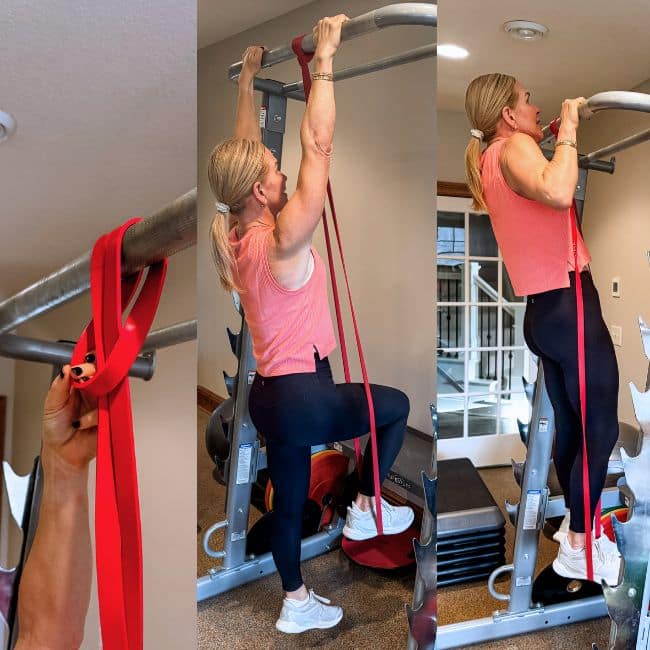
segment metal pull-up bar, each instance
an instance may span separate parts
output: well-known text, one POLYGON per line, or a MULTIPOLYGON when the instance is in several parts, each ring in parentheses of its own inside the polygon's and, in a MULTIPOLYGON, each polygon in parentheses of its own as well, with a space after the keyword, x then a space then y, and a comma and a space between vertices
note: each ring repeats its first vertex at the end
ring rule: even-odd
MULTIPOLYGON (((123 240, 122 276, 127 276, 196 244, 197 234, 196 189, 193 189, 155 213, 128 229, 123 240)), ((60 305, 64 304, 90 289, 90 251, 77 259, 0 303, 0 334, 6 334, 21 324, 60 305)))
MULTIPOLYGON (((338 81, 405 64, 432 57, 436 55, 436 43, 430 44, 409 50, 401 54, 390 56, 371 62, 341 69, 334 73, 334 80, 338 81)), ((282 85, 282 93, 290 96, 294 93, 303 93, 303 81, 298 81, 282 85)), ((301 94, 300 99, 304 98, 301 94)))
MULTIPOLYGON (((391 26, 410 25, 417 25, 433 27, 437 26, 437 6, 429 3, 399 3, 382 7, 347 21, 341 28, 341 43, 364 34, 391 26)), ((335 79, 347 78, 431 56, 435 54, 434 46, 426 46, 430 48, 426 53, 420 48, 392 57, 388 57, 377 62, 349 68, 344 71, 335 72, 335 79)), ((262 69, 295 58, 290 43, 267 50, 262 57, 262 69)), ((230 80, 236 80, 241 72, 244 61, 240 61, 230 66, 228 76, 230 80)), ((312 35, 307 33, 301 41, 304 52, 313 52, 315 47, 312 35)), ((301 88, 300 83, 286 85, 293 94, 301 88)))
POLYGON ((621 110, 629 110, 643 112, 650 112, 650 95, 642 93, 627 91, 609 91, 599 93, 589 98, 579 109, 580 117, 588 119, 595 113, 604 110, 614 109, 621 110))
MULTIPOLYGON (((74 343, 45 341, 11 334, 2 334, 0 338, 0 355, 9 358, 58 365, 69 364, 74 347, 74 343)), ((130 376, 148 380, 153 377, 155 366, 155 355, 150 354, 156 350, 197 339, 197 320, 190 320, 152 331, 145 340, 141 352, 135 361, 129 372, 130 376)))
POLYGON ((650 129, 637 133, 622 140, 592 152, 584 156, 584 160, 590 161, 613 154, 644 142, 650 140, 650 129))

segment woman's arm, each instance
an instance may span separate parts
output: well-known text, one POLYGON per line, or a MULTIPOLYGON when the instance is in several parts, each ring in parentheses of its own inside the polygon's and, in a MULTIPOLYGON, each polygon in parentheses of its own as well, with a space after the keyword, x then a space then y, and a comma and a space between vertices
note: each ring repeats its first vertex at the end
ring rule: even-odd
MULTIPOLYGON (((577 148, 566 144, 557 145, 552 159, 547 161, 534 139, 527 134, 516 133, 504 145, 500 160, 501 168, 507 183, 514 191, 529 199, 538 201, 556 209, 568 209, 572 204, 578 179, 577 148)), ((564 100, 561 115, 561 122, 557 142, 568 141, 576 143, 576 134, 579 121, 578 108, 585 98, 564 100)))
POLYGON ((262 46, 251 46, 244 52, 242 70, 238 80, 238 100, 234 133, 234 137, 240 139, 261 140, 259 122, 256 109, 253 84, 255 76, 261 68, 261 61, 264 49, 262 46))
MULTIPOLYGON (((292 257, 301 250, 309 247, 313 234, 321 216, 325 200, 336 115, 333 82, 317 78, 314 82, 300 129, 302 156, 295 192, 278 216, 274 233, 275 247, 280 257, 292 257)), ((321 19, 313 31, 316 47, 313 72, 331 74, 334 55, 340 43, 341 26, 348 18, 344 15, 321 19)))
MULTIPOLYGON (((72 389, 70 367, 65 365, 61 375, 54 380, 45 401, 41 458, 43 477, 43 491, 37 528, 32 546, 25 564, 19 590, 18 609, 19 635, 16 650, 68 650, 79 648, 82 642, 91 589, 92 559, 88 510, 88 464, 96 454, 97 410, 83 401, 79 393, 72 389)), ((82 364, 83 373, 74 379, 94 375, 94 365, 82 364)))

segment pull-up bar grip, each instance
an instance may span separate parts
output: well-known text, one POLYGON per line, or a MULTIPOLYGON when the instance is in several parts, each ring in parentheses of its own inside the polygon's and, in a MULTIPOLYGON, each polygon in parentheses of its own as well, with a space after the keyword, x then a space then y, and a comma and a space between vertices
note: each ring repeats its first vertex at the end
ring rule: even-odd
MULTIPOLYGON (((579 115, 581 119, 590 119, 594 113, 604 110, 627 110, 650 113, 650 94, 628 91, 606 91, 594 95, 588 99, 579 109, 579 115)), ((550 124, 543 128, 544 140, 551 136, 550 124)))
MULTIPOLYGON (((418 25, 435 27, 437 23, 437 6, 429 3, 400 3, 385 6, 349 20, 342 26, 341 35, 341 42, 346 41, 364 34, 391 26, 408 25, 418 25)), ((267 50, 262 57, 262 69, 284 61, 291 60, 294 56, 290 43, 267 50)), ((315 47, 312 35, 308 34, 303 37, 301 44, 304 52, 314 52, 315 47)), ((230 66, 228 76, 230 80, 235 80, 241 72, 243 65, 243 60, 230 66)))
POLYGON ((596 94, 589 98, 585 104, 579 109, 580 119, 588 119, 595 113, 604 110, 614 109, 623 110, 629 110, 643 112, 650 112, 650 95, 642 93, 627 91, 609 91, 596 94))

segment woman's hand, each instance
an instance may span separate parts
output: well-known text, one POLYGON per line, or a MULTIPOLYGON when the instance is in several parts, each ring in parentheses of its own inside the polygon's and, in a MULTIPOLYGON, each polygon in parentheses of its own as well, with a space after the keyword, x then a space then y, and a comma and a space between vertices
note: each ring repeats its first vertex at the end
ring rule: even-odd
POLYGON ((97 432, 98 414, 96 401, 91 397, 74 388, 74 384, 86 381, 95 374, 94 356, 88 355, 86 359, 87 363, 76 366, 65 365, 52 383, 45 399, 43 418, 43 462, 51 460, 62 461, 69 468, 80 471, 85 470, 92 459, 97 455, 97 432))
POLYGON ((254 78, 259 72, 261 68, 262 57, 265 49, 261 46, 250 46, 245 51, 242 58, 243 64, 241 72, 238 80, 238 84, 247 86, 252 85, 254 78))
POLYGON ((560 116, 561 125, 576 130, 579 125, 579 107, 587 101, 584 97, 579 97, 574 99, 565 99, 562 105, 560 116))
POLYGON ((326 17, 318 21, 312 32, 314 42, 316 46, 315 55, 316 59, 332 58, 336 52, 340 44, 342 25, 350 19, 343 13, 333 17, 326 17))

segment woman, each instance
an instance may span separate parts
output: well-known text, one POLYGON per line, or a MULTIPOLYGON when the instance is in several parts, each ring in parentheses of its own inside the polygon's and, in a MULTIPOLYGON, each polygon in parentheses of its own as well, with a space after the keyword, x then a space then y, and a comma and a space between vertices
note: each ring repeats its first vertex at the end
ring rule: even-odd
MULTIPOLYGON (((467 116, 473 128, 465 155, 466 171, 475 209, 488 211, 496 238, 516 294, 528 296, 524 324, 524 335, 528 346, 542 361, 546 385, 555 415, 556 431, 554 462, 569 512, 561 529, 559 554, 552 565, 557 574, 582 580, 587 577, 582 476, 582 429, 579 397, 574 255, 571 242, 571 208, 578 178, 576 133, 579 124, 578 109, 584 98, 568 99, 563 102, 560 125, 553 158, 547 162, 538 145, 543 138, 538 108, 530 102, 530 93, 513 77, 503 74, 488 74, 474 79, 467 88, 465 103, 467 116), (485 151, 480 153, 481 140, 487 143, 485 151)), ((608 460, 618 436, 617 400, 618 396, 618 370, 611 338, 602 317, 598 295, 588 269, 590 255, 579 232, 577 238, 577 258, 584 296, 587 400, 586 430, 588 453, 591 522, 605 481, 608 460)), ((604 578, 612 586, 619 581, 620 556, 604 536, 593 542, 594 581, 604 578)))
MULTIPOLYGON (((311 446, 364 435, 369 429, 369 414, 363 384, 334 385, 327 357, 335 348, 324 264, 311 243, 324 206, 335 121, 332 61, 340 42, 341 25, 347 18, 342 15, 321 20, 313 30, 315 44, 313 85, 300 130, 302 156, 295 194, 287 198, 285 177, 272 153, 261 143, 253 96, 253 80, 260 67, 263 48, 247 48, 239 81, 239 97, 234 138, 214 148, 207 175, 218 206, 212 228, 213 253, 223 289, 239 291, 252 339, 257 372, 249 397, 249 409, 254 425, 266 438, 268 467, 274 490, 274 515, 271 542, 272 553, 282 581, 285 598, 276 627, 282 632, 297 633, 313 628, 329 628, 341 621, 343 611, 306 589, 300 571, 300 538, 303 510, 308 496, 311 446)), ((408 397, 389 387, 373 386, 381 481, 386 475, 401 448, 409 409, 408 397)), ((377 534, 371 457, 368 444, 364 460, 360 492, 348 510, 344 534, 354 540, 369 539, 377 534)), ((382 500, 384 534, 402 533, 413 521, 411 508, 394 508, 382 500)))

